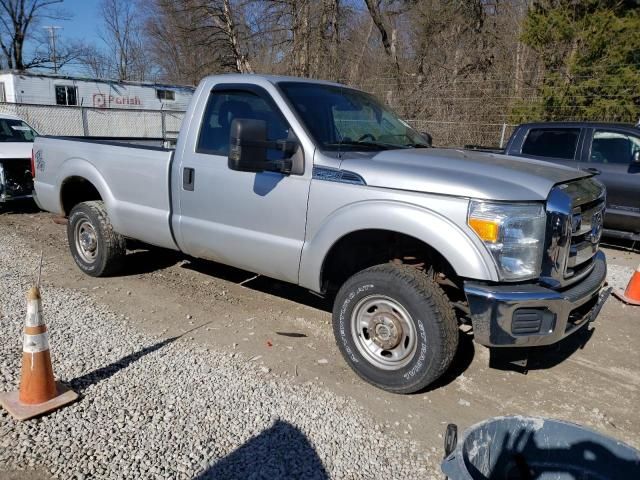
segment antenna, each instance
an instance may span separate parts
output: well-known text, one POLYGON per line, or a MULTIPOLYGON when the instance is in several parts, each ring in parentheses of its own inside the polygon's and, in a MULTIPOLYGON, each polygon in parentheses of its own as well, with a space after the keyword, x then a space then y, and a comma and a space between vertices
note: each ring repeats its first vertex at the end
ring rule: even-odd
POLYGON ((41 253, 39 263, 37 270, 38 270, 36 282, 36 288, 38 288, 39 289, 41 281, 41 275, 43 259, 43 252, 41 249, 41 253))
POLYGON ((64 27, 56 26, 44 26, 43 28, 49 31, 49 36, 51 41, 52 53, 52 60, 54 68, 54 73, 57 73, 58 69, 57 67, 56 44, 57 30, 61 29, 64 27))

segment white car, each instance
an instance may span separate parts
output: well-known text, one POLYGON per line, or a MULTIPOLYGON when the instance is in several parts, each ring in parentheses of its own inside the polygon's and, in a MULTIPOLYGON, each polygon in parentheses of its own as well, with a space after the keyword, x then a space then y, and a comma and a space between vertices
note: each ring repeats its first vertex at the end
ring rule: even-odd
POLYGON ((38 133, 19 117, 7 114, 0 114, 0 203, 12 200, 32 197, 33 183, 31 161, 33 142, 38 133))

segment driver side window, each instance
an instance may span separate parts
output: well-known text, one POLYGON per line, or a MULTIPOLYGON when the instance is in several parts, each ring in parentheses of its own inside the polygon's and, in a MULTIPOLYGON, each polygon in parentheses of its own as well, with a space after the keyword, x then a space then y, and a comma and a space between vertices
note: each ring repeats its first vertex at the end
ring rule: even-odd
POLYGON ((640 150, 640 138, 614 131, 596 130, 594 133, 590 157, 589 158, 590 163, 613 164, 622 164, 626 165, 630 163, 635 152, 640 150))
MULTIPOLYGON (((284 140, 288 138, 289 132, 289 127, 279 110, 273 106, 263 98, 251 92, 239 90, 227 91, 215 91, 211 92, 204 114, 195 152, 213 155, 227 156, 229 151, 229 138, 232 120, 236 118, 263 120, 267 122, 267 140, 284 140)), ((276 150, 268 150, 268 160, 282 159, 282 153, 276 150)))

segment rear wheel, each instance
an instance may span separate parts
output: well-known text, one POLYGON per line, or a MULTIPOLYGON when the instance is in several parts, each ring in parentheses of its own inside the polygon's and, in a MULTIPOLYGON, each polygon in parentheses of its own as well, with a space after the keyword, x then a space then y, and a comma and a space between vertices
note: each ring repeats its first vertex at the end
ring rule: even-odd
POLYGON ((81 202, 71 210, 67 227, 68 240, 71 253, 78 267, 85 273, 94 277, 107 276, 115 273, 122 267, 126 250, 125 238, 114 231, 109 219, 102 201, 81 202))
POLYGON ((347 280, 337 295, 333 313, 333 327, 338 346, 345 359, 360 377, 378 387, 395 393, 411 393, 422 389, 437 380, 448 368, 457 349, 458 337, 457 320, 445 294, 429 274, 408 266, 384 264, 361 271, 347 280))

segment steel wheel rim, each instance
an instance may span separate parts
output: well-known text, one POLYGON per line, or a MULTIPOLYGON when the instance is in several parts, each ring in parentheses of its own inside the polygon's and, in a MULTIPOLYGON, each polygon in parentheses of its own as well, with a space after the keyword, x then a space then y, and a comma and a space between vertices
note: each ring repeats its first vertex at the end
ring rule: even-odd
POLYGON ((75 239, 76 250, 84 261, 88 263, 93 263, 98 255, 98 243, 96 231, 92 224, 87 220, 82 220, 76 224, 74 237, 75 239))
POLYGON ((389 297, 381 295, 371 295, 360 300, 355 306, 351 316, 351 331, 354 342, 360 354, 370 363, 376 367, 385 370, 398 370, 410 363, 417 349, 417 331, 411 316, 403 306, 395 300, 389 297))

